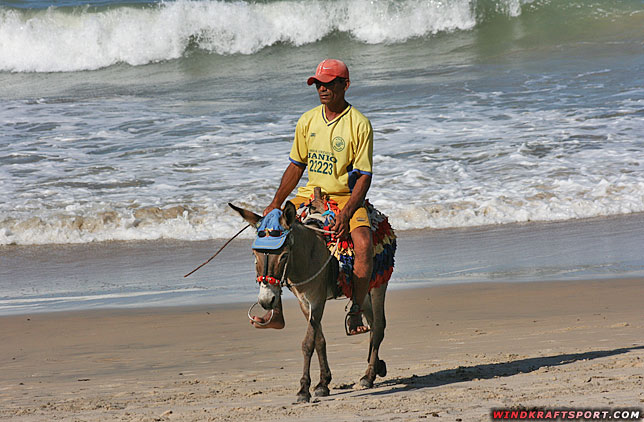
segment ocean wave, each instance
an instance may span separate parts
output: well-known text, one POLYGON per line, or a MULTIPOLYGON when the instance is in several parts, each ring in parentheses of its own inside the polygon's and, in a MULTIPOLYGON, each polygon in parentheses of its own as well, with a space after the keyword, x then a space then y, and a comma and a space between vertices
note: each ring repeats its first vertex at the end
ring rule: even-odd
POLYGON ((141 6, 126 5, 98 8, 94 7, 52 7, 38 10, 0 7, 0 71, 21 72, 59 72, 93 70, 121 63, 139 65, 181 58, 193 49, 215 54, 251 54, 280 43, 299 46, 316 42, 335 32, 345 33, 359 42, 370 44, 385 43, 398 43, 447 31, 469 30, 477 25, 477 15, 484 16, 491 11, 517 17, 521 12, 521 6, 529 0, 487 0, 479 4, 470 0, 434 1, 406 0, 371 1, 367 0, 242 2, 180 0, 141 6))
MULTIPOLYGON (((298 47, 320 41, 335 33, 345 34, 356 42, 367 44, 390 44, 431 37, 437 34, 471 30, 478 27, 499 24, 498 19, 517 19, 532 15, 536 19, 521 27, 536 32, 535 37, 542 39, 559 32, 564 23, 569 32, 576 29, 587 32, 592 20, 615 20, 641 11, 633 2, 619 1, 607 5, 591 0, 560 1, 542 0, 453 0, 445 1, 399 0, 287 0, 265 1, 180 0, 157 3, 140 0, 117 2, 106 0, 73 7, 26 8, 14 5, 0 6, 0 71, 17 72, 68 72, 100 69, 122 63, 135 66, 188 57, 194 50, 216 55, 253 54, 271 46, 282 44, 298 47)), ((492 31, 500 38, 490 41, 496 43, 514 35, 501 23, 499 31, 492 31)), ((76 0, 60 4, 79 4, 76 0)))
MULTIPOLYGON (((100 69, 122 63, 135 66, 184 58, 196 51, 219 55, 254 54, 268 47, 281 44, 297 47, 321 41, 334 34, 344 34, 356 42, 367 44, 393 44, 476 28, 501 23, 492 43, 503 42, 506 37, 517 36, 499 19, 528 19, 522 30, 536 31, 534 36, 541 39, 559 32, 564 23, 569 32, 576 29, 587 32, 592 20, 614 20, 640 11, 635 4, 624 0, 605 5, 592 0, 559 1, 543 0, 451 0, 445 1, 399 0, 287 0, 265 1, 180 0, 157 3, 140 0, 117 2, 106 0, 73 7, 24 8, 16 5, 0 6, 0 71, 19 72, 68 72, 100 69)), ((70 0, 61 4, 79 4, 78 0, 70 0)))
POLYGON ((133 209, 114 207, 107 207, 80 209, 76 212, 56 213, 45 213, 35 216, 5 218, 0 224, 0 245, 29 245, 87 243, 99 241, 176 239, 181 240, 202 240, 225 237, 234 234, 235 228, 242 223, 233 213, 224 213, 216 207, 209 210, 186 206, 176 205, 164 207, 149 206, 133 209))
MULTIPOLYGON (((479 226, 515 223, 561 221, 644 212, 644 182, 625 180, 617 176, 614 180, 602 179, 598 183, 572 179, 553 182, 551 186, 539 185, 524 189, 524 195, 513 195, 508 192, 498 195, 491 191, 458 199, 459 187, 454 187, 452 193, 442 189, 424 193, 413 200, 406 201, 391 195, 388 189, 376 189, 370 200, 377 208, 386 213, 395 229, 400 230, 474 227, 479 226)), ((197 207, 176 205, 163 207, 153 206, 134 209, 123 208, 117 209, 84 210, 74 213, 41 215, 21 218, 6 218, 0 222, 0 245, 74 244, 107 241, 155 240, 164 239, 196 241, 229 238, 246 224, 226 206, 197 207)), ((410 170, 400 176, 406 185, 426 184, 425 175, 416 170, 410 170)), ((240 205, 259 213, 265 204, 259 202, 240 205)), ((240 236, 251 239, 253 232, 247 231, 240 236)), ((400 180, 393 180, 389 182, 392 190, 400 180)))

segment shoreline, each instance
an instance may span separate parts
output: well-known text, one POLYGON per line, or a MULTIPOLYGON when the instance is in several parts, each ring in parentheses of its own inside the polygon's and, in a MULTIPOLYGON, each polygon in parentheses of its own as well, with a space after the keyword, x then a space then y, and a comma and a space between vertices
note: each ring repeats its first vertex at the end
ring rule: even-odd
MULTIPOLYGON (((354 387, 365 369, 368 336, 346 337, 342 329, 345 301, 328 301, 323 324, 332 373, 331 396, 303 405, 293 405, 301 370, 300 344, 306 324, 294 300, 284 301, 287 326, 283 331, 252 329, 246 318, 246 307, 234 304, 146 309, 92 310, 1 317, 5 339, 0 348, 4 370, 0 386, 0 419, 24 422, 51 420, 98 422, 104 420, 155 421, 323 420, 330 417, 345 421, 415 420, 434 417, 434 413, 449 420, 488 421, 490 407, 571 407, 642 408, 644 401, 641 370, 644 366, 644 311, 640 306, 644 278, 630 279, 511 283, 477 283, 390 290, 386 305, 388 326, 381 352, 390 372, 385 378, 378 378, 374 389, 364 390, 354 387)), ((311 367, 313 386, 317 381, 317 359, 311 367)))
MULTIPOLYGON (((182 276, 209 258, 225 239, 195 242, 170 240, 96 243, 92 244, 0 247, 3 264, 0 268, 0 279, 6 281, 0 285, 0 315, 16 315, 34 312, 64 311, 78 309, 127 308, 165 306, 204 305, 253 301, 257 294, 249 239, 236 239, 211 263, 187 278, 182 276)), ((644 214, 553 223, 534 223, 452 229, 399 231, 395 270, 389 286, 394 289, 416 286, 505 281, 512 282, 640 277, 644 275, 644 258, 639 252, 644 246, 644 214)))
MULTIPOLYGON (((55 310, 42 310, 13 314, 0 314, 0 322, 4 320, 37 317, 85 318, 93 315, 100 317, 107 315, 123 315, 152 313, 171 314, 175 313, 180 314, 204 312, 209 312, 214 308, 218 311, 243 310, 245 316, 247 310, 256 301, 256 293, 247 301, 242 301, 211 302, 165 305, 147 304, 131 306, 104 306, 93 308, 86 308, 55 310)), ((445 283, 422 282, 410 284, 404 284, 390 285, 387 290, 389 296, 393 292, 400 292, 405 295, 413 291, 422 292, 428 289, 455 288, 482 288, 499 289, 505 286, 509 288, 516 285, 534 285, 555 286, 568 284, 572 283, 581 287, 588 283, 604 283, 641 281, 644 289, 644 277, 634 277, 625 275, 608 278, 600 278, 557 280, 487 281, 460 281, 445 283)), ((297 297, 284 288, 282 302, 292 304, 297 303, 297 297)), ((349 302, 346 297, 327 300, 327 302, 349 302)))

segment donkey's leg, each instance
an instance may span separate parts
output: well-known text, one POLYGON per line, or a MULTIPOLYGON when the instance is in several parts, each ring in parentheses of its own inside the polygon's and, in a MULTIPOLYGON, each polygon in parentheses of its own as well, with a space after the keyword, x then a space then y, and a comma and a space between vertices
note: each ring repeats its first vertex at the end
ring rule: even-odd
POLYGON ((313 318, 318 322, 318 326, 316 332, 315 345, 315 349, 318 356, 320 371, 320 380, 314 390, 315 396, 322 397, 328 396, 330 392, 328 386, 331 381, 332 377, 327 357, 326 348, 326 342, 321 325, 321 321, 324 308, 324 302, 319 306, 321 307, 315 309, 313 318))
MULTIPOLYGON (((378 297, 377 302, 378 302, 377 309, 379 309, 380 315, 382 315, 378 318, 382 321, 381 326, 379 333, 379 339, 372 339, 372 343, 375 350, 376 358, 375 360, 376 364, 376 375, 384 378, 387 374, 387 370, 385 361, 379 359, 379 348, 384 338, 384 331, 386 327, 385 304, 385 300, 387 284, 380 286, 377 292, 378 297)), ((370 363, 371 361, 371 355, 370 357, 370 363)))
POLYGON ((362 305, 363 314, 366 318, 370 326, 374 325, 373 324, 373 309, 371 299, 371 295, 369 292, 365 298, 365 299, 362 305))
POLYGON ((384 332, 386 325, 385 312, 384 307, 386 290, 387 284, 375 288, 371 292, 371 300, 373 316, 371 331, 370 345, 368 361, 368 366, 365 375, 361 378, 360 383, 363 387, 371 388, 377 375, 382 376, 386 376, 386 366, 385 362, 379 359, 378 353, 380 345, 384 337, 384 332))
POLYGON ((310 368, 311 358, 314 351, 317 332, 316 326, 320 325, 311 314, 309 317, 309 304, 300 300, 300 306, 303 313, 309 322, 305 337, 302 343, 302 350, 304 359, 303 366, 303 373, 300 382, 300 389, 297 394, 297 402, 309 402, 311 395, 309 391, 311 382, 310 373, 310 368))
MULTIPOLYGON (((362 306, 364 316, 365 316, 370 327, 374 327, 374 319, 373 308, 371 300, 371 292, 366 296, 362 306)), ((369 331, 370 336, 369 351, 367 361, 369 362, 371 356, 372 350, 373 329, 369 331)))
POLYGON ((375 358, 370 355, 369 358, 369 363, 375 362, 376 376, 385 377, 387 373, 387 369, 384 360, 379 360, 379 348, 384 338, 384 331, 386 327, 385 306, 385 299, 387 286, 386 284, 381 286, 376 290, 373 308, 375 316, 376 309, 379 315, 378 320, 382 322, 378 324, 380 327, 372 337, 371 344, 372 354, 375 354, 375 358))

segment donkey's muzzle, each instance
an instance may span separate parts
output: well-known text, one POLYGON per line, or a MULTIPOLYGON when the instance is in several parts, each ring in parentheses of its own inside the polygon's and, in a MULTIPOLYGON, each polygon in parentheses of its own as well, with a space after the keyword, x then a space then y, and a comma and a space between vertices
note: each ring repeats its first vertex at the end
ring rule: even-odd
POLYGON ((276 302, 277 297, 273 295, 271 298, 264 298, 259 300, 258 303, 266 310, 271 310, 275 308, 276 302))

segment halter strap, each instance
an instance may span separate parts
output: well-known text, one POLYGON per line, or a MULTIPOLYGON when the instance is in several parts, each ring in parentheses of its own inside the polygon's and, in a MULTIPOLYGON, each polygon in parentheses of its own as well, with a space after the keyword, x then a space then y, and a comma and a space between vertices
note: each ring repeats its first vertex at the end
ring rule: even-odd
POLYGON ((265 282, 271 285, 277 285, 281 284, 281 281, 280 280, 270 276, 258 276, 257 278, 257 282, 260 283, 265 282))
POLYGON ((268 261, 269 253, 265 251, 264 256, 264 274, 257 277, 257 282, 261 284, 262 283, 266 283, 270 285, 277 285, 281 286, 281 285, 285 284, 285 277, 286 272, 288 264, 288 257, 286 263, 284 267, 281 279, 276 278, 268 275, 268 261))

